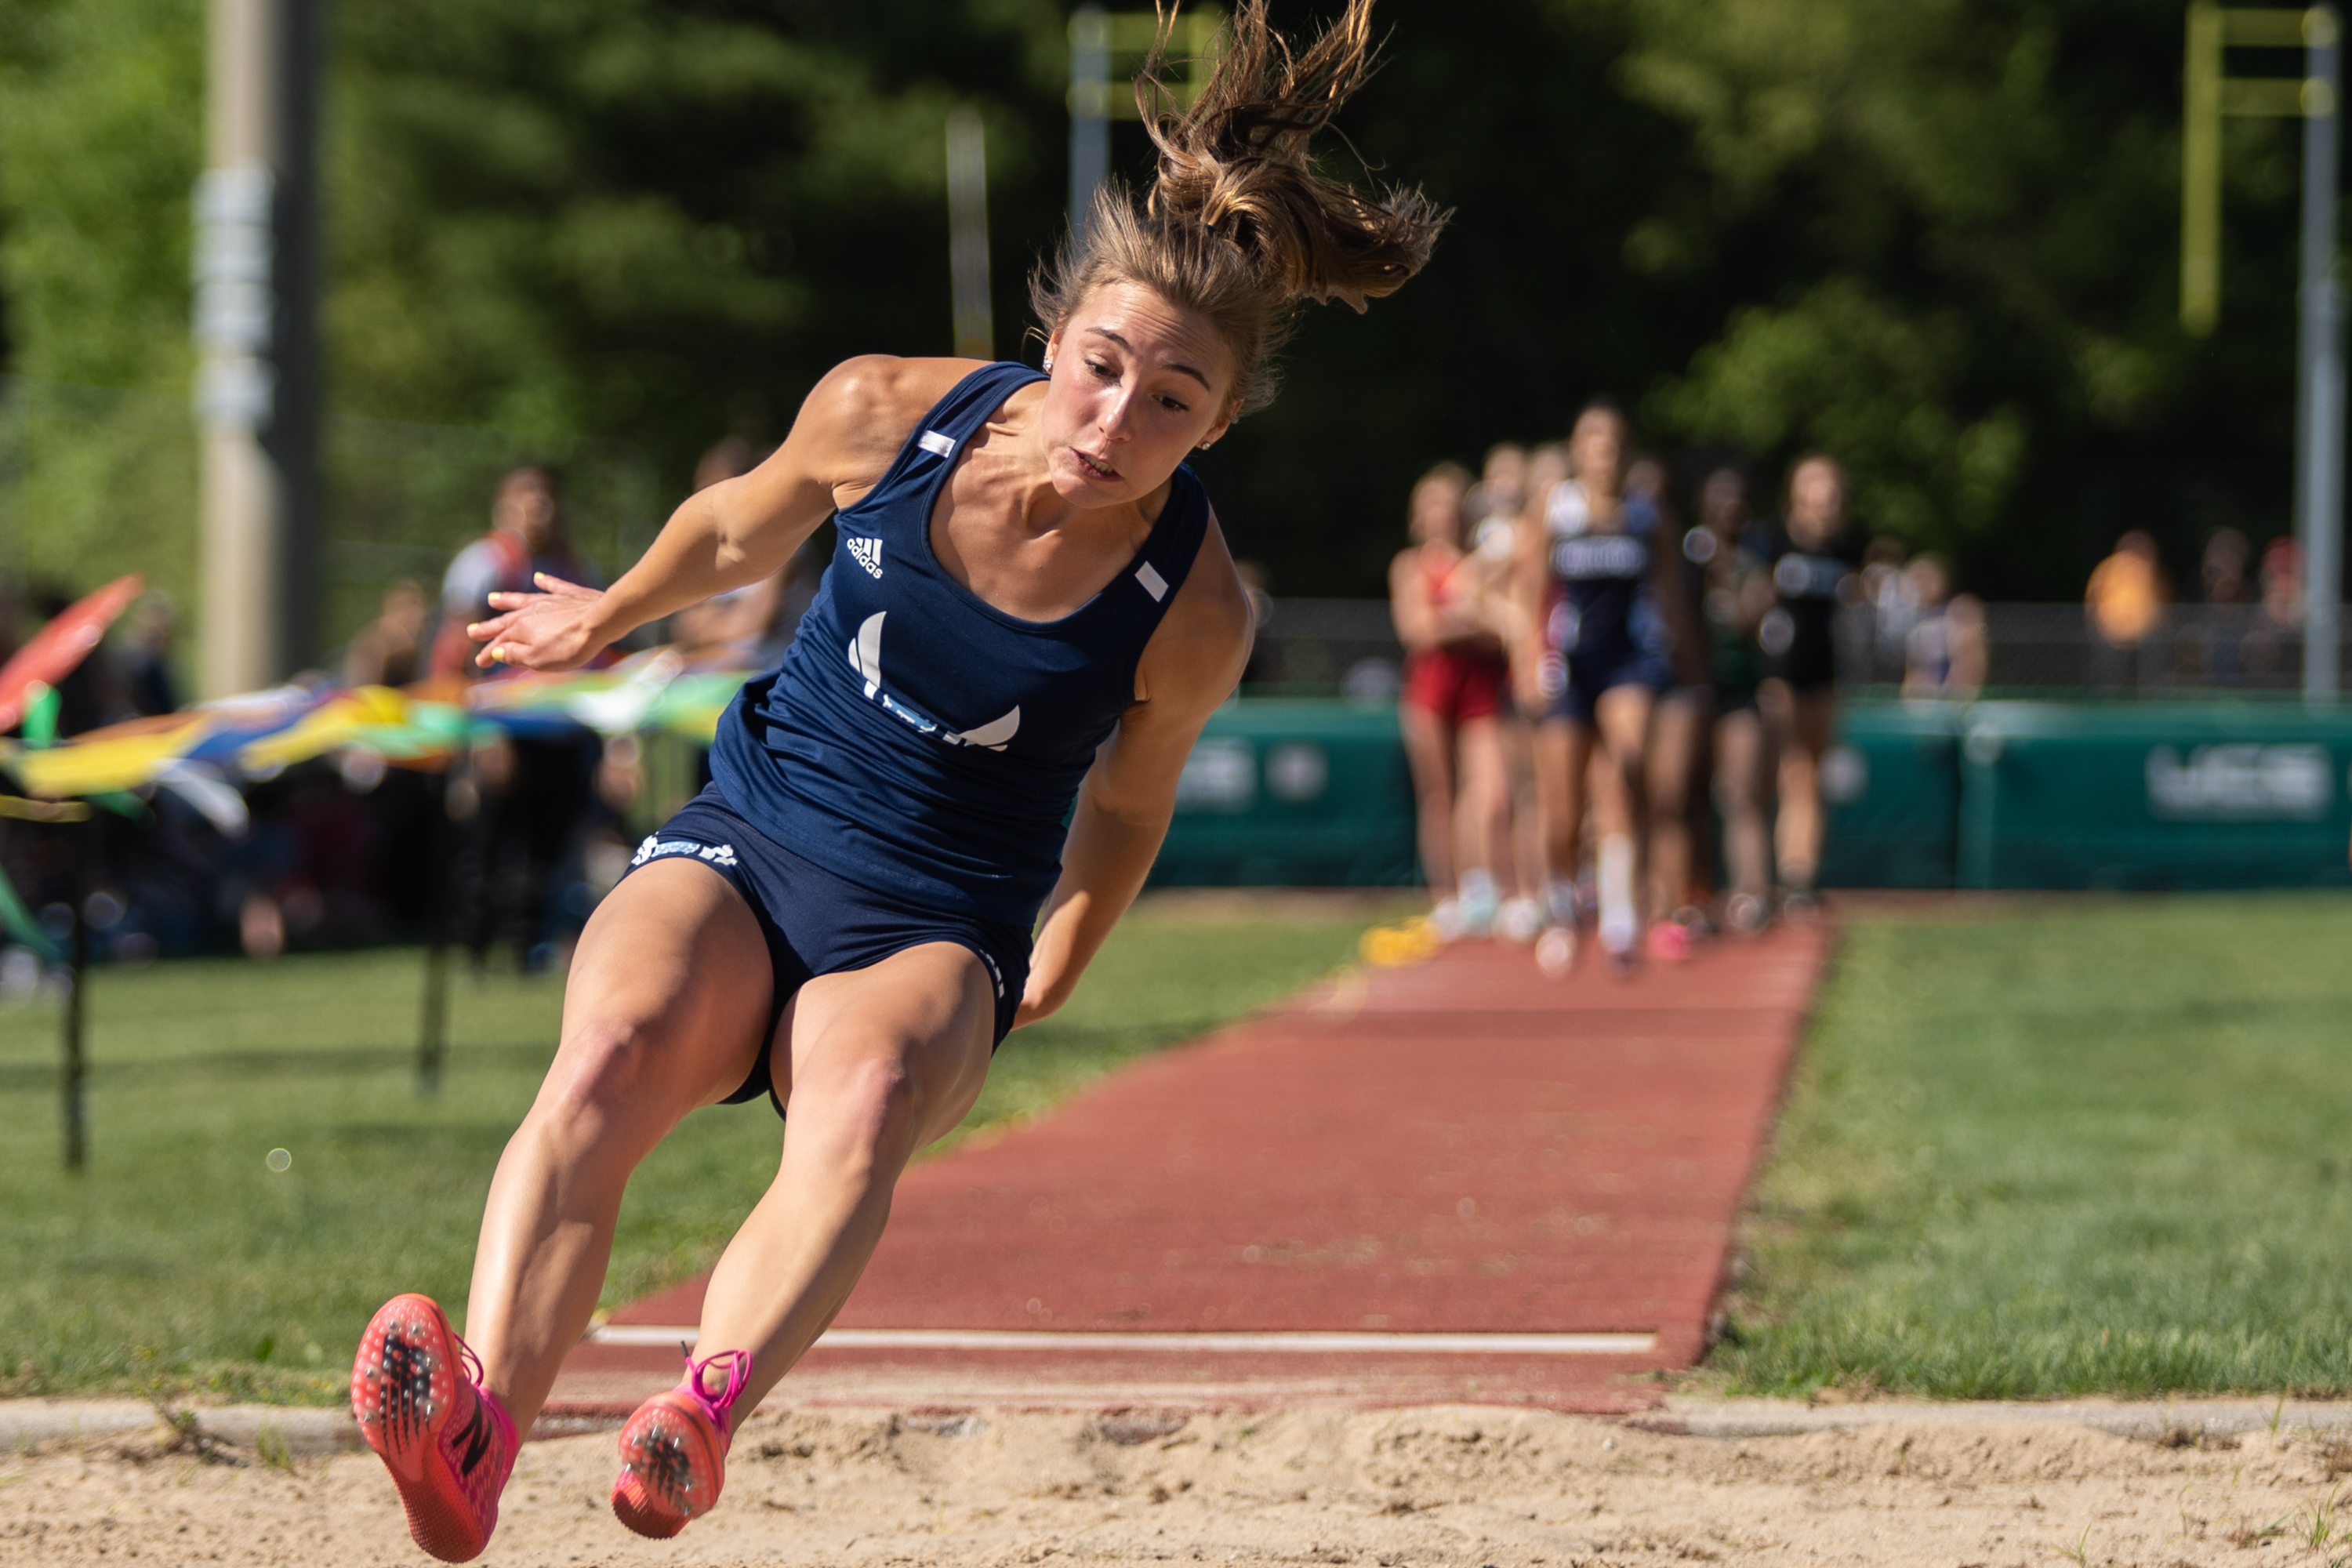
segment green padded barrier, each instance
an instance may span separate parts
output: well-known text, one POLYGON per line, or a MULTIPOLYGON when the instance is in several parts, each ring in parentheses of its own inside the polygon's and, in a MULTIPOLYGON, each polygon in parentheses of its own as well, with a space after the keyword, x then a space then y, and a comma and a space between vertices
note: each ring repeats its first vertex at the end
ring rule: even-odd
POLYGON ((2352 761, 2352 710, 2312 711, 2284 703, 2078 704, 1988 702, 1967 710, 1961 723, 1958 883, 1969 888, 2114 889, 2216 889, 2347 884, 2347 847, 2352 823, 2346 773, 2352 761))
POLYGON ((1156 885, 1365 886, 1409 884, 1417 880, 1413 797, 1393 706, 1331 700, 1249 699, 1234 700, 1212 717, 1184 769, 1174 820, 1151 877, 1156 885))
POLYGON ((1832 888, 1948 889, 1954 885, 1957 866, 1959 783, 1958 727, 1963 709, 1946 703, 1877 702, 1841 704, 1836 742, 1823 759, 1820 775, 1827 818, 1820 882, 1832 888))

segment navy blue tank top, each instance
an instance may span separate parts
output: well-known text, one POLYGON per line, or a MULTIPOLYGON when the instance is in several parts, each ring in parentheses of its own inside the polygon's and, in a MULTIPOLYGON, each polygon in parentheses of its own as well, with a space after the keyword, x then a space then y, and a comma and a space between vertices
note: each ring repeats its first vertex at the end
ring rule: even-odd
POLYGON ((1666 647, 1666 627, 1654 599, 1652 546, 1659 518, 1655 507, 1643 496, 1621 497, 1618 531, 1596 530, 1590 500, 1581 484, 1572 479, 1556 486, 1545 508, 1548 565, 1559 588, 1546 627, 1551 643, 1559 652, 1597 670, 1635 655, 1663 653, 1666 647))
POLYGON ((1201 549, 1209 513, 1204 492, 1189 468, 1181 466, 1144 547, 1093 599, 1062 619, 1033 623, 994 609, 949 574, 933 555, 930 527, 939 495, 968 440, 1015 390, 1043 377, 1020 363, 993 363, 965 377, 919 423, 877 486, 835 517, 837 542, 824 584, 777 670, 748 683, 720 721, 711 756, 713 780, 734 808, 776 840, 854 884, 933 908, 1029 927, 1056 880, 1066 820, 1095 752, 1134 701, 1137 664, 1201 549))

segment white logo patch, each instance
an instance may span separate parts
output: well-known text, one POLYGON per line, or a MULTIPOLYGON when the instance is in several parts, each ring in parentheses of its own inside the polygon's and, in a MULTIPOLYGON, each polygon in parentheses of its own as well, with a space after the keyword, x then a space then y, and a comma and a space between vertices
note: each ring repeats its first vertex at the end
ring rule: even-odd
POLYGON ((846 548, 852 556, 869 574, 877 579, 882 577, 882 542, 877 539, 853 537, 846 540, 846 548))
POLYGON ((882 628, 887 612, 878 612, 863 622, 856 640, 847 647, 848 663, 864 682, 864 696, 870 700, 876 696, 881 682, 880 652, 882 628))
POLYGON ((918 445, 921 449, 941 457, 947 457, 952 454, 955 444, 953 439, 940 431, 926 431, 918 438, 918 445))
POLYGON ((654 858, 691 856, 714 866, 733 867, 740 863, 730 845, 707 845, 689 840, 661 840, 656 836, 648 836, 640 845, 631 861, 632 868, 642 866, 654 858))
POLYGON ((863 695, 869 700, 878 700, 885 710, 924 734, 936 736, 950 745, 970 745, 1001 752, 1019 731, 1021 714, 1017 706, 998 719, 963 732, 943 732, 942 725, 882 693, 881 644, 887 612, 877 612, 862 622, 856 637, 846 646, 846 657, 849 666, 864 684, 863 695))
POLYGON ((1018 731, 1020 723, 1020 709, 1016 706, 1000 719, 950 737, 965 744, 1001 751, 1018 731))
POLYGON ((1166 580, 1150 563, 1145 562, 1133 575, 1156 602, 1162 600, 1168 591, 1169 585, 1166 580))

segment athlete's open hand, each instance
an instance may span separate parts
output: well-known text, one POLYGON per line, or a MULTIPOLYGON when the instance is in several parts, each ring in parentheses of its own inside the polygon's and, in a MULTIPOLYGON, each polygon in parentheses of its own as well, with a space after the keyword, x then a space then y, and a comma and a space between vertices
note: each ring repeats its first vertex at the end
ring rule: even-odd
POLYGON ((534 574, 537 593, 494 592, 488 598, 492 608, 505 613, 467 626, 468 637, 487 645, 475 660, 484 669, 501 664, 531 670, 558 671, 579 668, 602 649, 608 638, 597 628, 604 593, 543 574, 534 574))

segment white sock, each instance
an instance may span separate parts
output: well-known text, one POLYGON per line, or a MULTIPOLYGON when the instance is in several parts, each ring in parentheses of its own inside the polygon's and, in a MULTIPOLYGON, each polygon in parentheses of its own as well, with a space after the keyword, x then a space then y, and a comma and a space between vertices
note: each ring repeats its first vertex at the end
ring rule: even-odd
POLYGON ((1546 885, 1544 899, 1547 914, 1552 923, 1562 925, 1575 924, 1577 910, 1576 888, 1573 879, 1554 877, 1546 885))
POLYGON ((1459 898, 1466 909, 1492 910, 1497 900, 1495 880, 1490 872, 1483 868, 1473 868, 1464 871, 1459 878, 1459 898))
POLYGON ((1633 899, 1634 846, 1630 835, 1615 834, 1602 837, 1598 851, 1600 918, 1599 932, 1604 949, 1617 952, 1631 952, 1638 933, 1638 918, 1633 899))

